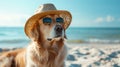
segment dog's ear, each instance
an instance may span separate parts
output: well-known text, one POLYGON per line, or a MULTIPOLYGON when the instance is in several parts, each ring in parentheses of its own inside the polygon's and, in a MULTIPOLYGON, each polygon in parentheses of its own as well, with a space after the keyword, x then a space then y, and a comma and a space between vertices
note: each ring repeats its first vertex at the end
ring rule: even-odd
POLYGON ((37 24, 34 24, 33 28, 31 30, 30 35, 31 33, 30 37, 32 40, 37 41, 38 41, 38 40, 40 36, 39 31, 40 33, 40 30, 39 23, 35 23, 37 24))

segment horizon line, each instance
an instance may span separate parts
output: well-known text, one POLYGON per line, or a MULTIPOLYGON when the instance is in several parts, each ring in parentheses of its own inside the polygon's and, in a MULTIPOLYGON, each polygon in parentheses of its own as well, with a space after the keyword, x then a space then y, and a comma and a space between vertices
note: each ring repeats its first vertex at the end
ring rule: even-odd
MULTIPOLYGON (((92 26, 94 27, 89 27, 85 26, 87 27, 83 26, 85 27, 74 26, 71 26, 67 28, 120 28, 120 27, 98 27, 92 26)), ((0 28, 6 28, 4 27, 8 28, 6 27, 11 28, 9 27, 13 28, 11 27, 15 28, 13 27, 18 28, 25 28, 22 26, 0 26, 0 28)))

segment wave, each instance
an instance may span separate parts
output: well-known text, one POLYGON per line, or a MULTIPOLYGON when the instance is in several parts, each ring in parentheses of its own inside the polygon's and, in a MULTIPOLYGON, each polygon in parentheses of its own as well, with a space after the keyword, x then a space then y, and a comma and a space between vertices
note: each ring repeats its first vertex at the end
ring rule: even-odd
MULTIPOLYGON (((118 40, 120 39, 116 40, 102 39, 93 39, 79 40, 69 40, 68 38, 68 42, 73 43, 95 43, 100 44, 98 43, 103 44, 120 44, 120 40, 118 40)), ((13 44, 20 43, 18 44, 23 43, 29 43, 31 41, 27 39, 3 39, 5 40, 0 40, 0 44, 4 44, 2 43, 7 44, 13 44)))
POLYGON ((30 41, 26 39, 14 39, 8 40, 10 39, 6 40, 0 40, 0 43, 25 43, 30 41))
POLYGON ((90 39, 85 42, 92 43, 97 43, 110 44, 120 44, 120 40, 115 40, 103 39, 90 39))
POLYGON ((78 39, 80 40, 67 40, 68 43, 88 43, 89 45, 89 43, 102 44, 120 44, 120 40, 116 40, 104 39, 85 39, 87 40, 80 39, 82 40, 78 39))

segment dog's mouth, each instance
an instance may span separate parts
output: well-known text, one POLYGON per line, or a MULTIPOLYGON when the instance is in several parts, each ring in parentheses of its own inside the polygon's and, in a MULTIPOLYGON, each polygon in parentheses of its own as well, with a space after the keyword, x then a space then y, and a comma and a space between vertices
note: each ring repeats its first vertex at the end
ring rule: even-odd
POLYGON ((51 38, 47 38, 48 41, 51 41, 53 39, 51 38))
POLYGON ((56 35, 55 37, 51 38, 47 38, 48 41, 51 41, 55 39, 59 39, 62 38, 62 35, 56 35))

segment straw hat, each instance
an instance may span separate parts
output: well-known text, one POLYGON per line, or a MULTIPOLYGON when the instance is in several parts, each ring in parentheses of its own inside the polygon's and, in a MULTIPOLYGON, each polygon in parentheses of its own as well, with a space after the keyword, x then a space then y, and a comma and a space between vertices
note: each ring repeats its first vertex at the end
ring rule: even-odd
POLYGON ((57 10, 55 6, 54 5, 49 3, 50 4, 44 4, 40 6, 33 16, 30 17, 27 21, 25 25, 25 32, 28 37, 30 37, 30 32, 37 20, 47 15, 52 14, 56 14, 61 16, 59 17, 62 17, 64 19, 65 23, 65 29, 67 29, 71 22, 72 18, 71 14, 70 13, 70 12, 63 10, 57 10))

